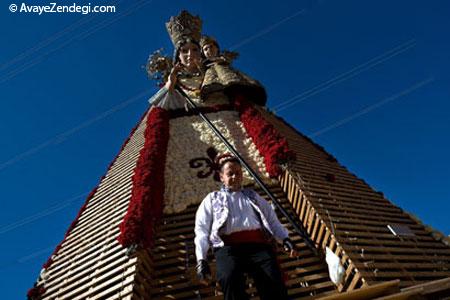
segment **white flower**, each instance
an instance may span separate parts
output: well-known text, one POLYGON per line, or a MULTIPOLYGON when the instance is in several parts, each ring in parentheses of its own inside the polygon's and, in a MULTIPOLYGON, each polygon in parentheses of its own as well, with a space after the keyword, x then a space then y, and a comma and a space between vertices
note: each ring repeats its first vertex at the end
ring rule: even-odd
MULTIPOLYGON (((187 206, 201 202, 206 195, 213 190, 217 190, 220 184, 214 180, 212 175, 206 178, 200 178, 196 175, 201 170, 210 168, 206 164, 199 168, 190 168, 189 161, 196 158, 205 158, 210 159, 207 155, 207 149, 212 146, 217 150, 219 154, 230 152, 227 148, 221 141, 203 121, 196 116, 172 119, 170 122, 170 136, 167 153, 167 157, 165 169, 165 213, 171 213, 183 211, 187 206)), ((223 135, 244 158, 250 165, 253 169, 263 175, 265 182, 269 178, 263 160, 254 144, 247 134, 243 125, 239 120, 238 112, 232 111, 224 111, 222 112, 206 114, 208 117, 223 135)), ((243 184, 250 184, 253 180, 246 170, 244 172, 243 184)))

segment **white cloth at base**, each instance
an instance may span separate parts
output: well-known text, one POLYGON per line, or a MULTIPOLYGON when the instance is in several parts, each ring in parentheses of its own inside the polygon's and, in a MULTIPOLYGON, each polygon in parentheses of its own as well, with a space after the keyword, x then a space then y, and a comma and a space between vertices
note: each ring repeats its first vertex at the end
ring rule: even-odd
POLYGON ((342 281, 344 276, 345 270, 340 263, 340 259, 335 253, 334 254, 330 248, 326 247, 326 261, 328 265, 330 279, 335 285, 339 285, 342 281))

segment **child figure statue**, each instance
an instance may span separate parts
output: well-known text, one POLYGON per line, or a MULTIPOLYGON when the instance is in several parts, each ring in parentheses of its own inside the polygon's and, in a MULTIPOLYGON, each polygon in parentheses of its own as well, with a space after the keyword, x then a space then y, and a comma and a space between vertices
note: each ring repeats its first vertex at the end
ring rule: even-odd
POLYGON ((207 36, 203 36, 200 41, 201 52, 204 59, 203 63, 206 68, 203 82, 201 88, 201 98, 207 100, 210 95, 218 91, 224 92, 230 99, 234 99, 238 95, 246 98, 250 101, 259 105, 265 105, 267 98, 265 90, 261 84, 256 80, 245 74, 231 67, 232 61, 237 58, 238 53, 234 52, 226 51, 221 52, 219 45, 214 38, 207 36))

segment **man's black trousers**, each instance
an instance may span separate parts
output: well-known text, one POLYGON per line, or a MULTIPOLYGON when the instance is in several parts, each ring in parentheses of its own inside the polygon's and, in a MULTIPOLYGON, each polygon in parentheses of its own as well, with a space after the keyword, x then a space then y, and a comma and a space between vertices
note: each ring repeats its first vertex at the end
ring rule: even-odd
POLYGON ((245 280, 244 273, 248 273, 253 278, 261 300, 281 300, 288 299, 286 289, 283 280, 282 275, 276 260, 276 255, 271 245, 259 244, 238 244, 240 245, 226 246, 214 249, 214 253, 216 258, 217 274, 217 279, 223 291, 225 300, 245 300, 250 298, 245 291, 245 280))

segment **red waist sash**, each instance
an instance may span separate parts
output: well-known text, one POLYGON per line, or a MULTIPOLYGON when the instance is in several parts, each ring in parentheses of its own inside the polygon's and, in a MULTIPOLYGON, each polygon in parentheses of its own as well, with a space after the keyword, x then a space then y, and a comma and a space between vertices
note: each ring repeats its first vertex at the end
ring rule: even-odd
POLYGON ((270 243, 267 238, 265 233, 261 230, 259 229, 255 229, 257 230, 248 230, 236 232, 232 233, 228 235, 222 235, 221 238, 224 242, 225 245, 233 245, 245 243, 255 243, 270 244, 270 243))

